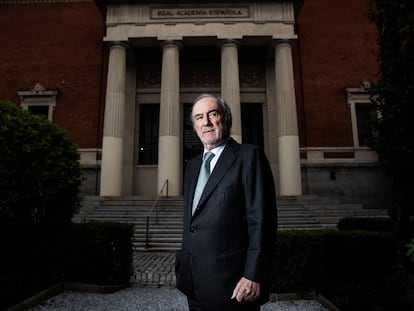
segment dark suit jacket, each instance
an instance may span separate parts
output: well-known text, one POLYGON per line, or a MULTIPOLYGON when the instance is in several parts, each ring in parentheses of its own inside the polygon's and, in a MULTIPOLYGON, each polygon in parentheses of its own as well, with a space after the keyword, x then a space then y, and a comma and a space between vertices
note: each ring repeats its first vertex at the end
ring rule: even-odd
POLYGON ((176 265, 177 288, 191 298, 195 294, 200 301, 204 301, 221 306, 231 297, 233 289, 242 277, 261 283, 263 295, 260 300, 262 304, 269 298, 266 290, 269 280, 275 235, 277 228, 274 182, 269 164, 264 154, 257 146, 241 144, 229 139, 206 185, 195 214, 191 215, 193 197, 201 165, 201 155, 188 163, 184 186, 184 204, 183 235, 182 248, 177 252, 176 265))

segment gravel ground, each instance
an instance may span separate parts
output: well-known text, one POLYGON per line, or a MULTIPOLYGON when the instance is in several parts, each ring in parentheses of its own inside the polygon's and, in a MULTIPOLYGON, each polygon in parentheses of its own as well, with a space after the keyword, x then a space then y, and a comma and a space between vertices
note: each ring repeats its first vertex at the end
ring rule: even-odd
MULTIPOLYGON (((36 307, 29 310, 34 311, 60 310, 67 311, 89 310, 110 311, 116 310, 129 311, 187 311, 188 309, 185 296, 175 289, 159 288, 145 288, 133 287, 110 294, 95 294, 80 292, 74 292, 66 291, 42 303, 36 307)), ((311 300, 297 300, 295 301, 270 302, 261 307, 261 311, 329 311, 318 302, 311 300)))

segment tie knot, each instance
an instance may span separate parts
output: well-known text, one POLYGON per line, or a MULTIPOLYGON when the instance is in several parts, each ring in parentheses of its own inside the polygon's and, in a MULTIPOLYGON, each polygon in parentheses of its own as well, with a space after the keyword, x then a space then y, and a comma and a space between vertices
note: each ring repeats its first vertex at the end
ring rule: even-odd
POLYGON ((213 152, 206 152, 203 156, 203 161, 207 163, 211 163, 210 162, 215 155, 213 152))

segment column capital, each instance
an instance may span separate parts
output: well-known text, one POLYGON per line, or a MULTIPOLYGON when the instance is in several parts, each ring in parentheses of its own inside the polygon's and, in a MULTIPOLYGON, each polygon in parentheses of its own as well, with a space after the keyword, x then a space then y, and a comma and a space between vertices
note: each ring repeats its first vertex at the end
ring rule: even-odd
POLYGON ((127 42, 121 41, 109 41, 111 42, 107 42, 108 46, 111 48, 119 47, 125 49, 129 47, 127 46, 129 46, 127 42))
POLYGON ((292 47, 296 44, 295 43, 293 40, 289 39, 276 39, 275 41, 274 39, 272 46, 273 44, 273 47, 283 46, 287 46, 292 47))
POLYGON ((169 46, 175 46, 181 49, 183 46, 183 45, 180 41, 172 40, 165 40, 160 43, 161 48, 163 48, 169 46))
POLYGON ((221 48, 226 45, 230 45, 235 46, 239 49, 240 43, 238 40, 234 39, 224 39, 226 40, 222 40, 216 45, 220 48, 221 48))

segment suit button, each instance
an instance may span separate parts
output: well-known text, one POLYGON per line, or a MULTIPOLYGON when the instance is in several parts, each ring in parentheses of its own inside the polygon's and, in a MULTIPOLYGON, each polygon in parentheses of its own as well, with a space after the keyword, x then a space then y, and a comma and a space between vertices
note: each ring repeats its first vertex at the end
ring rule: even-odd
POLYGON ((191 254, 192 253, 188 251, 187 253, 186 251, 186 256, 190 256, 191 254))
POLYGON ((194 227, 192 225, 190 228, 190 232, 193 233, 196 231, 194 227))

